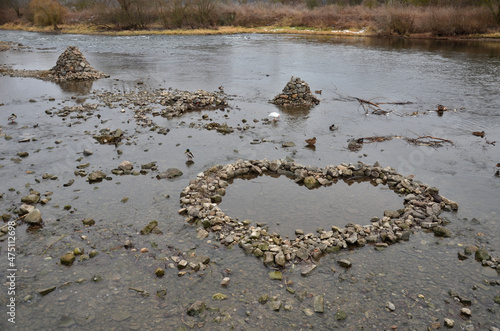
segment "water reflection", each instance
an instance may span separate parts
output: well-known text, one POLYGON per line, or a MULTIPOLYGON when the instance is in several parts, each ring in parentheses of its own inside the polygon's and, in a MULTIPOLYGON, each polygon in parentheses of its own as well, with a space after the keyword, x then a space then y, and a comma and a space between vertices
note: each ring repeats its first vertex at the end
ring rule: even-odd
POLYGON ((59 82, 58 84, 63 91, 66 92, 72 92, 77 94, 84 95, 89 94, 92 89, 93 85, 93 81, 67 81, 63 82, 59 82))
POLYGON ((487 57, 498 58, 500 55, 500 43, 497 41, 475 40, 445 40, 423 39, 392 38, 368 37, 362 37, 322 36, 309 36, 298 36, 294 38, 310 41, 325 43, 344 45, 354 45, 367 46, 385 49, 396 50, 402 50, 406 52, 409 50, 426 51, 430 52, 447 53, 455 56, 457 52, 466 54, 473 58, 478 57, 487 57))
POLYGON ((295 183, 293 179, 277 175, 266 175, 262 176, 249 176, 239 179, 235 179, 228 188, 220 207, 226 214, 241 220, 248 218, 255 222, 263 222, 271 227, 269 228, 293 239, 295 230, 300 228, 307 232, 314 232, 319 228, 330 229, 332 225, 342 227, 351 222, 361 224, 368 224, 371 218, 375 216, 383 216, 384 210, 396 210, 403 207, 402 199, 389 189, 362 178, 334 181, 332 185, 308 189, 302 184, 295 183))

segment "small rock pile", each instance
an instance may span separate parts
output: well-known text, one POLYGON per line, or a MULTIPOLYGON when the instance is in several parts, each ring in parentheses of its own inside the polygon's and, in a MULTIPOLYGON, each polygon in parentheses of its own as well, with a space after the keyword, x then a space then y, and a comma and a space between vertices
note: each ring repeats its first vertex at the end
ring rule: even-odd
POLYGON ((458 204, 440 195, 438 189, 399 174, 391 167, 382 168, 378 163, 367 165, 363 163, 332 165, 322 168, 301 165, 292 161, 282 160, 269 161, 265 160, 239 160, 233 164, 215 166, 198 175, 181 193, 180 201, 183 208, 179 210, 179 214, 187 214, 186 221, 199 225, 198 238, 206 238, 211 230, 220 242, 226 246, 239 245, 245 252, 262 260, 266 264, 284 266, 290 262, 313 259, 317 260, 326 253, 333 252, 350 247, 363 246, 371 243, 378 250, 395 243, 408 240, 413 228, 423 228, 433 230, 436 236, 449 236, 440 215, 442 211, 458 210, 458 204), (285 239, 275 233, 269 233, 264 226, 252 226, 250 220, 240 222, 228 216, 218 207, 230 181, 237 177, 254 174, 259 176, 265 173, 283 175, 292 178, 298 183, 314 182, 312 187, 332 185, 335 181, 362 177, 376 184, 386 185, 396 193, 404 196, 404 208, 396 211, 384 210, 384 216, 372 218, 370 224, 364 225, 351 223, 342 228, 333 225, 330 230, 318 230, 317 234, 311 233, 306 234, 300 229, 296 229, 296 239, 285 239))
POLYGON ((290 80, 284 88, 281 94, 276 95, 270 102, 276 105, 284 107, 304 107, 302 106, 312 107, 315 105, 319 104, 320 100, 315 97, 312 93, 307 83, 297 77, 292 76, 290 80))
POLYGON ((78 81, 95 80, 100 78, 109 77, 109 76, 91 67, 82 53, 76 46, 69 46, 59 57, 55 65, 49 72, 47 79, 57 82, 72 81, 78 81))

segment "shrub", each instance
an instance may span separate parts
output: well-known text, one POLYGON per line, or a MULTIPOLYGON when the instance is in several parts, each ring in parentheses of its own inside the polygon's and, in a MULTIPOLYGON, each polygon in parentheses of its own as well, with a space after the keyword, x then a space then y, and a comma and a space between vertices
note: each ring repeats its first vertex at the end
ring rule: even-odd
POLYGON ((62 23, 67 11, 66 7, 65 7, 55 0, 31 0, 28 5, 28 11, 27 16, 28 20, 36 25, 41 26, 47 26, 54 25, 62 23))

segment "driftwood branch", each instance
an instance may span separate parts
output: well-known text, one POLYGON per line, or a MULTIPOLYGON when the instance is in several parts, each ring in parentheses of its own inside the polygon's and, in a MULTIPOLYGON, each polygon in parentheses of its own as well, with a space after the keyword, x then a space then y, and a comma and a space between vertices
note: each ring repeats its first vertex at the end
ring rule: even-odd
POLYGON ((414 138, 410 138, 402 136, 376 136, 364 137, 355 139, 351 139, 349 142, 348 149, 352 151, 358 151, 362 148, 363 144, 371 143, 375 143, 389 141, 393 139, 403 139, 410 143, 415 145, 439 147, 446 143, 454 145, 453 141, 446 139, 427 135, 414 138))
POLYGON ((452 145, 455 144, 450 140, 446 139, 427 135, 428 136, 423 136, 416 138, 405 138, 407 141, 416 145, 435 146, 441 146, 443 142, 444 143, 448 143, 452 145), (428 140, 423 140, 426 139, 428 140))
POLYGON ((379 105, 367 100, 361 99, 356 97, 356 98, 361 105, 363 106, 364 104, 368 104, 368 105, 376 107, 380 109, 380 106, 379 105))

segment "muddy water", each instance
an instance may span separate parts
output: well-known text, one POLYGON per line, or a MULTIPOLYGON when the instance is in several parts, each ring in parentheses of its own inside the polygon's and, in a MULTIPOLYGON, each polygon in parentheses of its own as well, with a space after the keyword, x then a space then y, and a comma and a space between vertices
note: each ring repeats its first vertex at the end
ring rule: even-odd
MULTIPOLYGON (((0 52, 0 63, 19 69, 49 69, 54 63, 68 45, 78 45, 92 66, 112 76, 91 84, 61 85, 28 78, 0 77, 2 132, 13 139, 0 139, 1 213, 12 213, 30 189, 53 193, 51 202, 41 207, 45 227, 31 232, 22 224, 17 229, 16 328, 21 329, 177 329, 197 327, 208 329, 387 329, 391 328, 421 330, 450 317, 458 327, 474 326, 477 330, 499 327, 500 308, 493 300, 499 288, 488 283, 500 280, 497 272, 471 259, 459 261, 456 254, 469 244, 486 247, 492 256, 500 259, 499 178, 494 176, 496 163, 500 162, 499 147, 485 141, 500 141, 500 44, 493 42, 454 42, 402 41, 354 38, 243 35, 225 36, 168 36, 112 37, 38 34, 2 31, 2 40, 24 43, 30 50, 0 52), (420 230, 407 242, 394 245, 380 253, 369 246, 329 255, 319 260, 317 269, 307 277, 300 276, 300 265, 287 267, 283 282, 268 279, 269 268, 237 247, 227 250, 209 237, 199 241, 195 229, 177 214, 179 193, 197 174, 215 164, 226 164, 240 159, 287 158, 318 167, 345 162, 380 163, 441 189, 441 194, 460 203, 457 213, 446 213, 453 236, 442 240, 420 230), (87 120, 49 116, 44 112, 80 102, 99 103, 93 91, 125 92, 163 88, 216 91, 220 85, 231 98, 229 110, 193 112, 176 119, 155 118, 155 122, 171 130, 164 136, 135 125, 132 107, 101 107, 87 120), (309 111, 284 111, 277 125, 268 125, 263 119, 276 108, 268 103, 294 75, 306 80, 313 90, 322 90, 320 105, 309 111), (138 176, 113 176, 110 171, 126 159, 138 167, 156 160, 160 172, 174 166, 185 173, 179 179, 157 181, 155 172, 138 176), (212 261, 206 270, 178 277, 176 269, 168 268, 172 255, 208 255, 212 261), (125 130, 128 141, 119 147, 97 144, 91 136, 106 127, 125 130), (59 257, 76 247, 99 250, 99 256, 67 267, 59 265, 59 257), (89 170, 103 169, 112 179, 92 185, 73 174, 78 164, 90 162, 89 170), (225 135, 189 126, 190 122, 205 124, 208 120, 248 129, 225 135), (416 138, 425 134, 453 141, 440 147, 414 146, 401 137, 416 138), (366 144, 356 153, 347 148, 349 138, 392 136, 393 140, 366 144), (463 305, 449 297, 450 289, 472 300, 471 319, 459 315, 463 305), (186 308, 196 300, 204 300, 210 308, 201 317, 187 317, 186 308), (379 103, 388 115, 367 114, 354 97, 379 103), (164 235, 139 235, 140 229, 156 218, 164 235), (278 312, 256 301, 264 293, 284 303, 278 312), (317 294, 325 297, 325 313, 306 314, 317 294), (132 252, 121 247, 128 238, 136 248, 149 248, 149 253, 132 252), (189 147, 195 155, 195 164, 187 165, 183 152, 189 147), (335 261, 347 257, 354 265, 345 271, 335 261), (305 148, 304 140, 316 136, 316 149, 305 148), (95 218, 96 226, 83 228, 81 219, 95 218), (166 268, 166 277, 156 278, 153 271, 158 267, 166 268), (16 124, 7 124, 6 118, 13 112, 19 116, 16 124), (211 299, 217 291, 229 296, 223 302, 211 299), (232 279, 227 289, 218 284, 226 274, 232 279), (438 117, 436 104, 443 104, 450 110, 438 117), (42 297, 37 291, 55 286, 56 290, 42 297), (340 310, 347 313, 346 320, 337 321, 335 313, 340 310), (94 155, 81 159, 84 148, 93 149, 94 155), (44 172, 58 176, 58 180, 42 180, 44 172), (17 162, 17 152, 29 151, 29 156, 17 162), (486 138, 474 137, 471 131, 485 131, 486 138), (283 149, 282 142, 293 141, 297 146, 283 149), (27 137, 37 139, 24 144, 17 141, 27 137), (327 128, 333 123, 340 127, 333 133, 327 128), (393 303, 396 311, 387 310, 387 302, 393 303), (155 293, 164 290, 168 293, 162 298, 155 293), (75 178, 73 186, 62 185, 75 178)), ((311 232, 354 220, 365 225, 372 216, 382 216, 385 209, 400 209, 403 200, 393 192, 367 183, 338 184, 309 191, 285 178, 258 177, 251 180, 234 180, 220 206, 231 216, 267 223, 273 231, 292 236, 296 227, 311 232)), ((10 296, 3 287, 1 327, 13 328, 3 313, 10 296)), ((1 279, 7 278, 7 242, 2 242, 1 279)))

